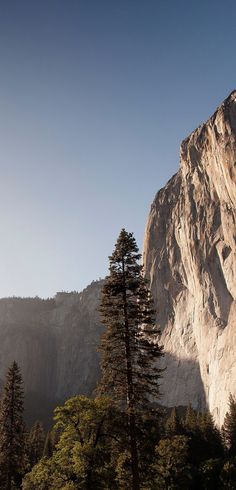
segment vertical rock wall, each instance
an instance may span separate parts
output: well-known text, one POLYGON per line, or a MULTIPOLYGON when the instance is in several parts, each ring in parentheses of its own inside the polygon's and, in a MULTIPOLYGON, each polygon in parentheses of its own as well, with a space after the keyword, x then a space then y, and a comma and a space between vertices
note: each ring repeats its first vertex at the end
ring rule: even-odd
POLYGON ((157 319, 162 331, 162 341, 167 355, 164 361, 167 367, 163 382, 163 404, 170 406, 192 403, 195 407, 202 408, 207 405, 218 423, 222 423, 227 408, 229 393, 236 394, 236 90, 225 101, 208 121, 193 132, 181 145, 180 168, 177 174, 157 194, 151 207, 145 234, 144 249, 144 262, 145 272, 150 282, 157 309, 157 319))

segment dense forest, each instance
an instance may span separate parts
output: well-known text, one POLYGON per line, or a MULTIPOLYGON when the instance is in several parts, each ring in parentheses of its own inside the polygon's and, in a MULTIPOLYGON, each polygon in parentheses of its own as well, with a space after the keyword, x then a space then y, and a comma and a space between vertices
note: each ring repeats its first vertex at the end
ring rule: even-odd
POLYGON ((236 489, 236 400, 229 394, 229 407, 222 429, 217 428, 209 411, 198 412, 191 406, 166 409, 160 405, 162 372, 157 363, 165 354, 158 340, 160 333, 156 324, 151 296, 142 273, 139 253, 133 235, 122 229, 110 259, 110 272, 104 283, 100 306, 101 319, 105 327, 100 346, 102 376, 98 384, 96 396, 89 398, 78 394, 54 410, 54 425, 46 434, 40 420, 29 429, 24 422, 24 401, 23 382, 19 366, 14 360, 8 371, 2 393, 0 411, 0 488, 4 490, 22 489, 26 490, 123 489, 142 490, 169 489, 236 489))

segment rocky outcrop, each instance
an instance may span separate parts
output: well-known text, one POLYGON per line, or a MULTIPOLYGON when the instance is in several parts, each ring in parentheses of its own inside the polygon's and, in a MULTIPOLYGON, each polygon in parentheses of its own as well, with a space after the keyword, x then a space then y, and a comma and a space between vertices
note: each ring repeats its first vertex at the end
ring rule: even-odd
POLYGON ((29 424, 36 419, 41 419, 47 425, 50 420, 53 408, 67 398, 76 394, 90 395, 94 390, 99 374, 99 359, 97 348, 102 330, 97 310, 98 301, 102 282, 98 281, 93 283, 80 293, 58 293, 53 299, 43 300, 39 298, 8 298, 0 300, 0 343, 1 347, 0 366, 0 379, 4 380, 7 369, 14 359, 19 364, 23 376, 26 399, 26 418, 29 424))
POLYGON ((150 282, 157 310, 157 319, 162 332, 161 339, 166 353, 166 370, 163 381, 163 404, 170 406, 192 403, 195 407, 202 408, 207 405, 218 423, 222 423, 227 408, 229 393, 236 394, 236 91, 234 91, 207 122, 194 131, 181 145, 180 168, 177 174, 157 194, 151 207, 145 234, 144 251, 144 261, 145 273, 150 282))
MULTIPOLYGON (((168 406, 193 404, 196 408, 202 409, 208 406, 219 425, 223 422, 230 392, 236 394, 236 93, 234 91, 209 120, 190 135, 181 145, 180 170, 156 196, 151 208, 145 233, 144 254, 145 273, 150 283, 157 310, 157 321, 161 329, 161 339, 165 352, 163 363, 166 367, 162 382, 163 404, 168 406)), ((27 418, 29 423, 38 418, 49 423, 49 415, 54 407, 70 396, 80 393, 90 395, 94 390, 99 374, 99 361, 97 347, 102 329, 97 310, 102 281, 93 283, 81 293, 59 293, 50 300, 9 298, 0 300, 0 385, 4 379, 7 367, 16 359, 23 373, 26 397, 27 418)))

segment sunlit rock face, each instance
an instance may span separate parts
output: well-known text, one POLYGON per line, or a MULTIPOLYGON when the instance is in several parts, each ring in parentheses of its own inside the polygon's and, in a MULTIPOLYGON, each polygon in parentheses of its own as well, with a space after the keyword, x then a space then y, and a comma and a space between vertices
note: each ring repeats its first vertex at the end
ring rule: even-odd
POLYGON ((15 359, 19 366, 23 375, 26 407, 26 418, 29 424, 38 418, 48 424, 54 407, 69 397, 78 394, 91 395, 96 385, 99 374, 99 360, 97 348, 102 330, 97 309, 102 281, 93 282, 82 293, 58 293, 53 299, 45 300, 38 298, 8 298, 0 300, 0 343, 1 347, 0 366, 0 380, 4 381, 7 368, 15 359))
POLYGON ((208 405, 218 424, 222 423, 227 408, 229 393, 236 394, 236 145, 236 91, 234 91, 207 122, 194 131, 181 145, 180 168, 177 174, 157 194, 151 207, 145 234, 144 251, 144 265, 146 275, 149 279, 157 310, 157 320, 162 331, 161 341, 167 354, 164 362, 166 366, 162 387, 163 403, 169 406, 192 403, 194 407, 203 408, 208 405))

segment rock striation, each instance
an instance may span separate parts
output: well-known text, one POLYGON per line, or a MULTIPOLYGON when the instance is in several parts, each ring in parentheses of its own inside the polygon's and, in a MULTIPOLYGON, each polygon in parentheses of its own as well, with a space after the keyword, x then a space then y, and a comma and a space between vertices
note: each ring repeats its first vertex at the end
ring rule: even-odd
POLYGON ((233 91, 207 122, 198 128, 182 142, 179 171, 156 196, 150 210, 145 235, 143 256, 145 272, 150 284, 157 310, 157 320, 161 329, 161 340, 166 353, 165 363, 166 367, 162 386, 163 404, 168 406, 192 404, 199 409, 208 406, 218 424, 222 424, 228 404, 229 393, 236 394, 236 91, 233 91))

